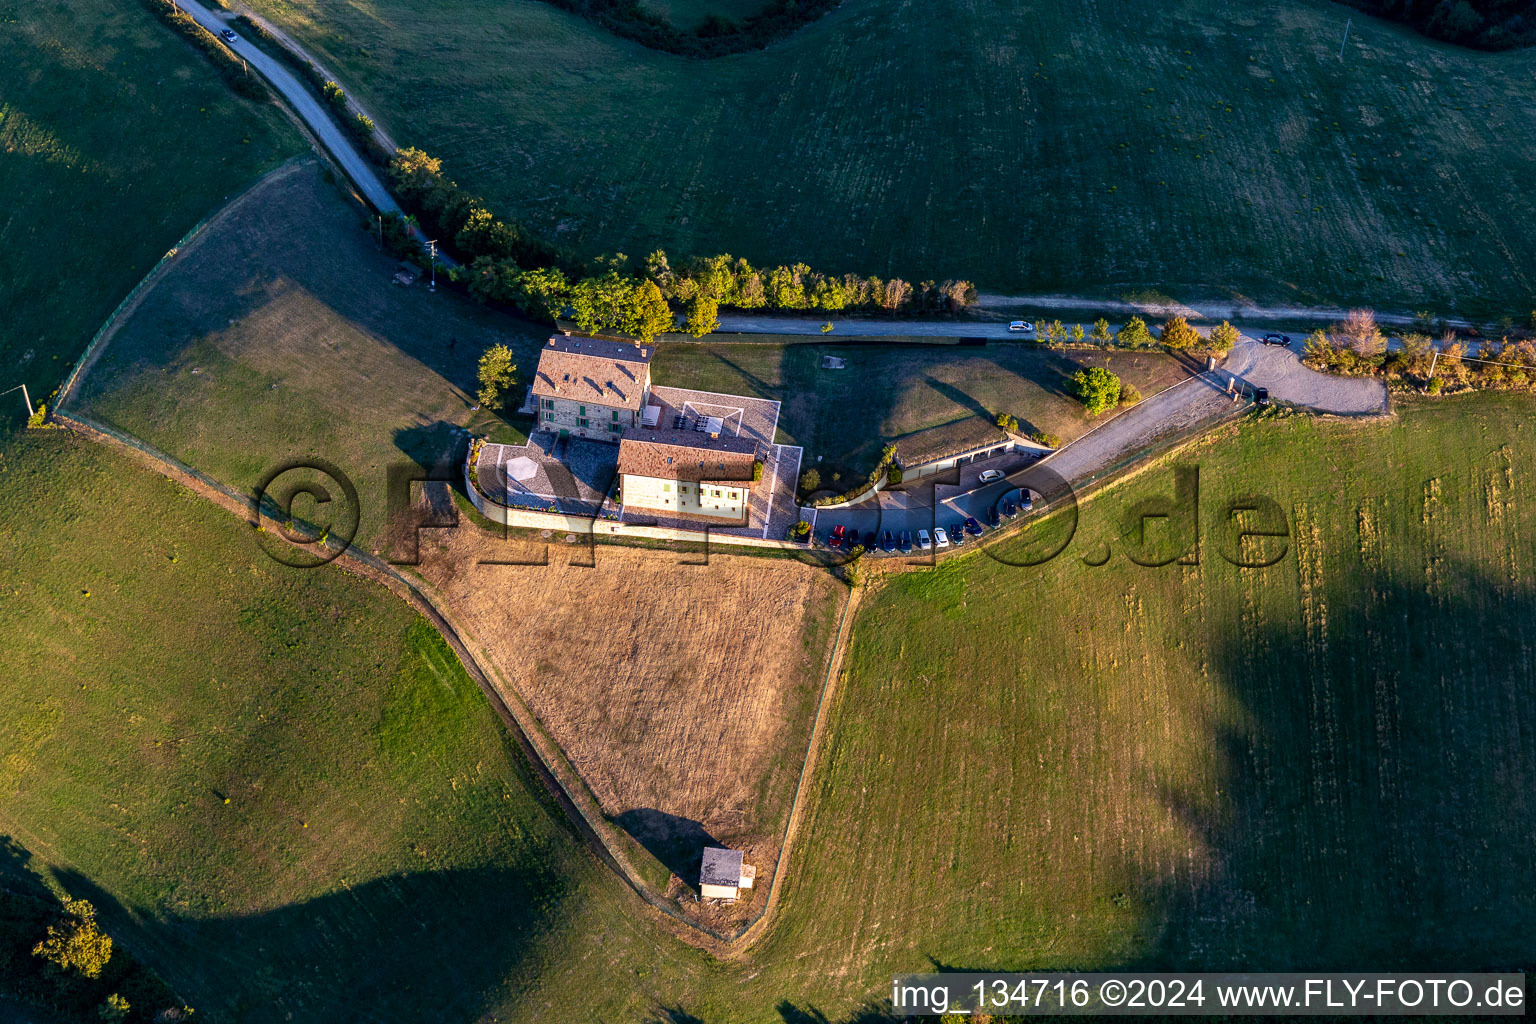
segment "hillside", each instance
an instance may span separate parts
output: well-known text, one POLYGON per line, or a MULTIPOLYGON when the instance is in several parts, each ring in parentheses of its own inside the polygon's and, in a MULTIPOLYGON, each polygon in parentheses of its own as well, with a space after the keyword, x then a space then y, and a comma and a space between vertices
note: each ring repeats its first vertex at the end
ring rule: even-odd
POLYGON ((0 225, 0 307, 6 311, 0 335, 0 365, 7 387, 25 381, 39 399, 59 383, 101 322, 177 239, 231 195, 301 148, 300 136, 273 104, 254 104, 235 95, 209 62, 140 2, 76 1, 28 8, 25 17, 0 17, 0 195, 7 197, 0 225))
POLYGON ((262 0, 256 5, 315 49, 380 116, 398 139, 441 155, 453 176, 507 212, 583 252, 734 252, 757 263, 802 260, 827 270, 975 280, 986 292, 1121 292, 1149 287, 1185 298, 1244 294, 1257 300, 1527 314, 1536 284, 1521 255, 1536 250, 1536 197, 1525 184, 1536 170, 1536 127, 1525 114, 1536 97, 1533 53, 1483 54, 1429 40, 1400 25, 1355 16, 1343 59, 1338 56, 1348 9, 1318 0, 1271 0, 1258 4, 1187 0, 1156 6, 1113 0, 1084 5, 852 0, 766 51, 704 61, 651 51, 538 0, 455 0, 420 18, 421 0, 381 0, 364 8, 315 0, 262 0))

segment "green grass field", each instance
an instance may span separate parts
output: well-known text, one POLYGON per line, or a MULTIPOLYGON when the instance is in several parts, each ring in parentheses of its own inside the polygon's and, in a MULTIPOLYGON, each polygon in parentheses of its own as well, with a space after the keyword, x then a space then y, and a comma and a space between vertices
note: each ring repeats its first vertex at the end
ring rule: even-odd
POLYGON ((0 620, 9 638, 0 674, 15 690, 0 721, 3 831, 105 907, 121 935, 194 1004, 237 1020, 322 1020, 344 1005, 390 1019, 542 1014, 550 1019, 794 1021, 815 1010, 835 1019, 884 990, 891 972, 926 968, 1141 967, 1519 966, 1533 960, 1526 795, 1536 777, 1523 685, 1534 668, 1519 636, 1536 603, 1527 581, 1536 514, 1517 500, 1534 478, 1529 399, 1481 395, 1410 409, 1390 424, 1320 423, 1300 416, 1247 421, 1177 457, 1199 465, 1205 538, 1200 566, 1147 569, 1127 563, 1118 518, 1146 497, 1171 492, 1169 467, 1158 466, 1093 500, 1070 550, 1040 570, 1009 568, 980 553, 889 581, 866 601, 774 928, 742 960, 719 964, 659 934, 552 817, 494 718, 436 639, 395 599, 333 571, 292 575, 263 560, 232 517, 98 449, 60 437, 29 438, 4 450, 0 516, 18 526, 0 620), (1287 556, 1268 570, 1237 570, 1223 561, 1222 503, 1250 490, 1272 496, 1291 523, 1287 556))
POLYGON ((660 345, 652 372, 657 384, 776 399, 782 403, 779 427, 781 442, 806 447, 808 467, 824 456, 820 469, 825 485, 836 488, 829 472, 850 473, 849 480, 862 479, 874 466, 883 444, 921 430, 977 415, 992 419, 1001 411, 1017 416, 1024 432, 1045 431, 1070 441, 1104 419, 1089 420, 1080 402, 1067 392, 1068 377, 1082 365, 1106 365, 1148 396, 1188 375, 1173 358, 1160 352, 1130 353, 1056 352, 1031 344, 994 344, 984 347, 859 344, 854 346, 682 344, 660 345), (842 370, 820 369, 823 354, 841 355, 848 365, 842 370))
POLYGON ((804 260, 820 267, 923 278, 969 277, 990 291, 1116 294, 1145 286, 1182 298, 1242 295, 1266 301, 1365 303, 1381 308, 1485 310, 1524 316, 1536 299, 1536 283, 1521 257, 1536 249, 1536 199, 1525 183, 1536 169, 1536 130, 1524 113, 1536 99, 1531 51, 1489 55, 1457 49, 1356 13, 1344 60, 1337 59, 1347 9, 1319 0, 1273 0, 1249 5, 1193 0, 1148 7, 1123 0, 1083 7, 941 0, 928 4, 854 0, 765 51, 703 62, 648 51, 536 0, 463 0, 424 17, 420 0, 338 5, 318 0, 261 0, 256 4, 316 50, 402 141, 442 156, 454 177, 504 210, 585 251, 731 252, 761 262, 804 260))
POLYGON ((4 218, 0 218, 0 304, 6 312, 0 331, 0 363, 8 387, 25 381, 38 399, 58 384, 105 317, 181 235, 260 174, 301 149, 300 137, 273 105, 257 106, 235 96, 203 57, 141 4, 81 0, 0 17, 0 194, 6 197, 4 218))

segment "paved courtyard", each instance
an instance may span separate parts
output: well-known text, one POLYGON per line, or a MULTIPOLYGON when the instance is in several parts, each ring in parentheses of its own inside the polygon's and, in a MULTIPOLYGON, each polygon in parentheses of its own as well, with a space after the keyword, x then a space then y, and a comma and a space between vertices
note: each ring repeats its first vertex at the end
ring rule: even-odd
POLYGON ((559 438, 552 433, 536 432, 530 436, 528 444, 519 446, 489 443, 482 447, 477 464, 478 486, 487 496, 508 507, 554 511, 576 515, 597 516, 615 478, 618 453, 618 445, 576 438, 559 438))

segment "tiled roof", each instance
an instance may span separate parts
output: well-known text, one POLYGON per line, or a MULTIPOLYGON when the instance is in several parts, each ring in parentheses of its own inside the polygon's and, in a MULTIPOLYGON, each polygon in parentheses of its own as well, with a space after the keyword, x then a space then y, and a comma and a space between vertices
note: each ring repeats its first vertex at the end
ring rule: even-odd
POLYGON ((690 430, 663 430, 641 427, 630 427, 621 436, 618 471, 622 474, 695 482, 750 482, 757 455, 757 443, 754 439, 737 437, 714 437, 702 432, 690 430))
POLYGON ((557 398, 637 411, 641 407, 644 387, 655 346, 574 336, 554 335, 540 351, 539 364, 533 380, 532 393, 538 397, 557 398))
POLYGON ((743 859, 743 851, 710 847, 703 851, 700 876, 700 884, 723 886, 735 888, 739 886, 743 859))

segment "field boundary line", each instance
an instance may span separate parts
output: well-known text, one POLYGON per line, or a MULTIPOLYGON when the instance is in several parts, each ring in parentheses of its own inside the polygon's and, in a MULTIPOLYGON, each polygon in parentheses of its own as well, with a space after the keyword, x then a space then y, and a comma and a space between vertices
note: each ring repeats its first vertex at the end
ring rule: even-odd
POLYGON ((219 208, 198 222, 177 241, 130 291, 100 326, 57 392, 54 409, 61 410, 74 395, 75 390, 123 323, 137 308, 149 287, 155 284, 186 251, 196 246, 207 229, 216 225, 238 208, 244 205, 256 191, 270 182, 276 181, 295 173, 303 164, 315 158, 309 152, 291 157, 258 179, 219 208))
POLYGON ((782 891, 781 878, 787 877, 787 866, 804 812, 807 781, 819 766, 832 705, 836 699, 842 664, 846 654, 855 611, 863 593, 863 588, 851 587, 833 643, 812 729, 793 800, 787 817, 773 876, 769 882, 767 898, 761 911, 737 932, 729 952, 732 957, 739 956, 755 942, 770 925, 782 891))

